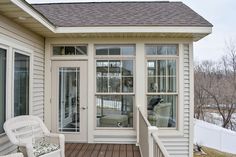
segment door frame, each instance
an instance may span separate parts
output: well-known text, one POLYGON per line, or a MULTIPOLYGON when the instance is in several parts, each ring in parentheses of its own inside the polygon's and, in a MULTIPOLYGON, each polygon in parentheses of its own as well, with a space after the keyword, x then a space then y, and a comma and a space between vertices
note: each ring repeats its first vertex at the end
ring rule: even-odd
POLYGON ((51 103, 52 107, 51 114, 51 126, 52 132, 61 133, 65 134, 66 140, 66 141, 71 142, 88 142, 88 109, 87 96, 88 92, 87 91, 88 83, 87 78, 88 80, 87 61, 74 61, 62 60, 60 61, 52 61, 51 66, 52 64, 51 77, 52 78, 51 85, 51 103), (58 120, 59 114, 58 102, 59 98, 59 71, 58 71, 60 67, 80 67, 80 96, 80 125, 83 127, 80 127, 80 132, 59 132, 58 127, 59 129, 59 118, 58 120))

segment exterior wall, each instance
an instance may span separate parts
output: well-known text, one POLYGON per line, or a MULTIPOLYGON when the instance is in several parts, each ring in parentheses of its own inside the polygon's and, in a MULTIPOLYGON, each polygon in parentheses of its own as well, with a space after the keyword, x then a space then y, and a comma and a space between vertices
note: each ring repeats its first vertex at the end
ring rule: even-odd
MULTIPOLYGON (((30 55, 31 60, 30 73, 31 71, 30 78, 30 103, 29 101, 30 107, 30 114, 36 115, 43 119, 44 119, 44 51, 44 38, 41 37, 35 34, 20 26, 6 18, 0 15, 0 45, 1 45, 7 48, 7 57, 9 57, 9 63, 7 63, 7 70, 14 68, 12 65, 12 54, 15 49, 25 52, 30 55)), ((8 70, 7 78, 8 82, 7 85, 8 89, 7 96, 8 101, 7 102, 7 119, 13 116, 12 115, 11 107, 13 102, 12 88, 12 84, 14 84, 14 80, 12 80, 12 74, 8 70)), ((5 135, 0 135, 0 155, 9 153, 15 150, 15 146, 13 146, 5 135)))
MULTIPOLYGON (((46 40, 45 75, 45 86, 51 86, 51 62, 54 60, 88 60, 88 99, 88 122, 88 142, 91 143, 101 142, 120 143, 131 143, 138 142, 138 129, 139 127, 137 122, 134 130, 95 130, 95 121, 94 115, 96 115, 94 107, 95 102, 94 98, 95 90, 95 76, 94 53, 94 45, 99 44, 136 44, 136 79, 135 86, 136 84, 135 100, 136 104, 135 109, 138 114, 137 107, 138 107, 146 113, 146 75, 143 75, 146 73, 145 44, 153 44, 162 43, 179 44, 179 91, 178 114, 178 130, 163 130, 159 129, 158 134, 171 156, 178 157, 178 156, 185 157, 192 156, 192 122, 191 124, 193 113, 193 75, 192 66, 193 62, 192 47, 192 39, 181 39, 179 38, 173 39, 144 38, 130 38, 126 37, 112 38, 103 38, 47 38, 46 40), (51 57, 51 45, 55 45, 57 44, 65 45, 70 44, 88 44, 88 56, 80 56, 72 57, 68 56, 64 57, 51 57)), ((51 91, 49 87, 45 91, 45 104, 49 104, 45 108, 45 122, 48 128, 51 128, 51 114, 52 114, 50 101, 51 97, 51 91)), ((138 115, 136 114, 136 121, 139 119, 138 115)))
POLYGON ((193 156, 192 147, 193 143, 192 139, 193 133, 192 129, 193 129, 192 123, 193 125, 193 72, 193 58, 192 43, 188 43, 190 44, 183 44, 181 48, 181 53, 184 55, 180 55, 180 60, 182 60, 184 64, 180 64, 180 69, 182 69, 182 73, 183 77, 183 96, 182 94, 183 100, 183 128, 183 132, 178 136, 163 136, 159 135, 164 144, 169 154, 174 157, 180 157, 189 156, 189 157, 193 156))

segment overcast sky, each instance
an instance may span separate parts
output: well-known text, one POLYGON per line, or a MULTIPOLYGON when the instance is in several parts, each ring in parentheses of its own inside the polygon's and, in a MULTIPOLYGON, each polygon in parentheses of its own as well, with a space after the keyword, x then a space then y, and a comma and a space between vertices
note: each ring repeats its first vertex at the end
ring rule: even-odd
MULTIPOLYGON (((214 25, 212 34, 199 41, 195 43, 194 44, 194 55, 195 61, 198 61, 208 59, 216 60, 221 58, 221 57, 225 52, 224 48, 225 46, 225 42, 231 39, 235 41, 236 43, 236 0, 182 0, 182 1, 213 24, 214 25)), ((107 0, 26 0, 30 3, 42 3, 63 2, 80 2, 109 1, 107 0)), ((108 0, 111 1, 124 1, 122 0, 108 0)), ((140 0, 128 0, 131 1, 138 1, 140 0)), ((140 1, 145 1, 146 0, 142 0, 140 1)))

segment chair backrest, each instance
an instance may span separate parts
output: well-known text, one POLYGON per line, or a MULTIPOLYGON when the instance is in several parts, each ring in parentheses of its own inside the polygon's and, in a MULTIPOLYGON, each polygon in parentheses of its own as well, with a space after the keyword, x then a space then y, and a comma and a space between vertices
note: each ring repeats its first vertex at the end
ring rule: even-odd
POLYGON ((159 127, 167 127, 168 125, 171 112, 171 105, 172 107, 171 103, 160 103, 154 107, 154 113, 156 114, 157 118, 157 122, 156 122, 159 127))
POLYGON ((4 123, 4 129, 7 135, 12 143, 17 145, 23 143, 32 143, 34 138, 35 137, 39 137, 49 133, 48 129, 47 129, 42 120, 38 117, 30 115, 26 115, 28 116, 19 116, 12 118, 8 120, 4 123))

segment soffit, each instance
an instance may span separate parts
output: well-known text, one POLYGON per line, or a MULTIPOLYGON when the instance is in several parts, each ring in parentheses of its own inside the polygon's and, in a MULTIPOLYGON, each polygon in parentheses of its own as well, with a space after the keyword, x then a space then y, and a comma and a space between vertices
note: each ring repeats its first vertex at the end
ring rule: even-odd
POLYGON ((47 28, 30 15, 24 11, 16 5, 10 0, 1 0, 0 3, 0 14, 6 17, 20 25, 27 28, 32 31, 39 35, 44 36, 52 36, 54 33, 47 28))

